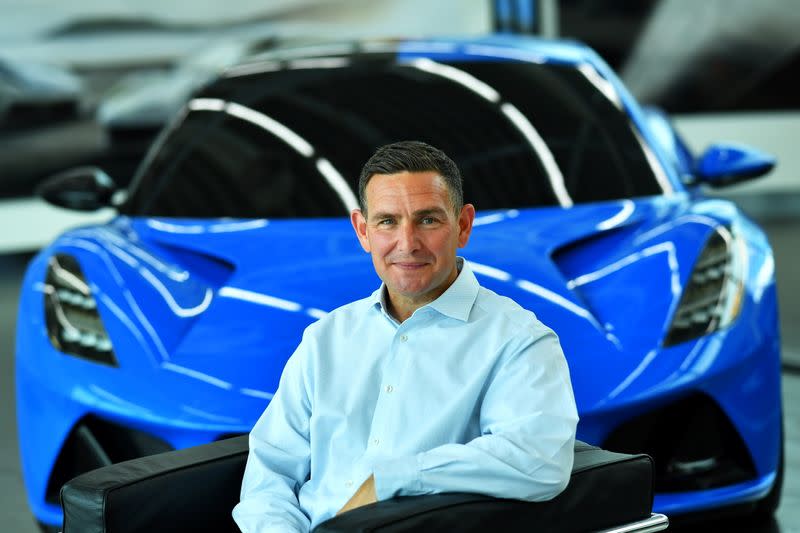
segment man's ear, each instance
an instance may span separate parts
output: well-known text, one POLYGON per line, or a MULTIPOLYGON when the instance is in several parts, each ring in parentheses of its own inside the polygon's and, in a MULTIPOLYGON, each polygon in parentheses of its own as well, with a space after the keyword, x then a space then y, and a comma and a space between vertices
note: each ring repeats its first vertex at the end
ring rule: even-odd
POLYGON ((471 204, 465 204, 460 212, 458 220, 459 231, 458 242, 458 247, 462 248, 466 246, 469 240, 475 216, 475 207, 471 204))
POLYGON ((351 223, 362 247, 368 253, 371 251, 367 234, 367 222, 360 209, 354 209, 351 213, 351 223))

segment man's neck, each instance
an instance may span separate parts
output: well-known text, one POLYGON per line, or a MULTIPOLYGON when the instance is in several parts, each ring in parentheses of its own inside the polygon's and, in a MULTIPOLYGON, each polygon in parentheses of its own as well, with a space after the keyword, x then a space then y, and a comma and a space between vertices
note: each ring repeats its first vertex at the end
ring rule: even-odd
POLYGON ((417 303, 397 303, 394 301, 400 299, 397 296, 393 297, 389 295, 386 301, 387 305, 387 312, 400 323, 404 322, 407 319, 419 308, 433 300, 417 303))

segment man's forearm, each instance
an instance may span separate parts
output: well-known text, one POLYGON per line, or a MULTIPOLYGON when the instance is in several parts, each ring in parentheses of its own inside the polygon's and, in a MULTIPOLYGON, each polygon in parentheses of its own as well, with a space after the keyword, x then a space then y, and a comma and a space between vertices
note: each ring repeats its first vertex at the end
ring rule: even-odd
POLYGON ((396 496, 410 496, 443 492, 474 492, 504 498, 521 499, 533 501, 551 499, 566 486, 572 465, 574 445, 573 424, 562 422, 563 427, 558 435, 551 434, 543 438, 533 434, 515 434, 485 435, 465 444, 448 444, 411 456, 385 460, 374 465, 375 487, 377 499, 387 499, 396 496))

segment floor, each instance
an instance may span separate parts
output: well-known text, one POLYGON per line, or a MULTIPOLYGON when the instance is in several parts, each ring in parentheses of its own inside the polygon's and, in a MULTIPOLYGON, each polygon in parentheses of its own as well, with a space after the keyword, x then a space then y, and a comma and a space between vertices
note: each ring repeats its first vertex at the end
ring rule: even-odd
MULTIPOLYGON (((800 322, 800 306, 794 299, 800 292, 800 274, 791 267, 799 259, 798 238, 800 234, 800 217, 786 219, 761 221, 768 233, 775 250, 779 291, 781 299, 781 314, 784 361, 783 387, 786 427, 786 452, 787 468, 782 502, 774 519, 764 522, 752 523, 738 519, 721 520, 697 525, 675 525, 669 530, 695 533, 711 531, 770 533, 800 533, 800 328, 793 327, 800 322)), ((14 331, 16 319, 16 305, 22 273, 30 255, 0 255, 0 530, 19 533, 34 533, 38 530, 28 510, 19 468, 16 434, 13 373, 14 359, 14 331)))

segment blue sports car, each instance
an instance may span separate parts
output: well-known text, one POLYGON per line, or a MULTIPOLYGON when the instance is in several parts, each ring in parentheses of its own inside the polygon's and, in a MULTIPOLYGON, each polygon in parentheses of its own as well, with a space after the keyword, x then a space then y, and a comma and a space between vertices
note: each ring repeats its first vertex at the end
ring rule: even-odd
POLYGON ((692 155, 661 112, 639 106, 605 62, 583 44, 491 35, 485 38, 363 42, 276 50, 237 65, 195 94, 155 142, 126 191, 98 169, 78 169, 53 178, 40 191, 51 203, 79 210, 113 205, 119 214, 106 224, 67 231, 31 261, 22 288, 18 323, 16 376, 19 437, 28 500, 37 519, 44 525, 60 524, 59 488, 69 478, 101 465, 248 432, 275 392, 281 371, 307 325, 338 306, 370 294, 379 283, 368 255, 361 250, 347 216, 356 205, 356 182, 361 166, 378 145, 416 138, 444 149, 463 169, 465 199, 479 209, 471 241, 464 254, 483 285, 528 307, 559 334, 568 360, 580 414, 578 438, 613 450, 650 453, 657 465, 655 511, 675 515, 733 506, 770 514, 780 500, 783 466, 780 354, 773 255, 764 233, 730 202, 704 196, 701 185, 719 186, 767 173, 775 161, 756 150, 733 144, 712 145, 700 158, 692 155))

